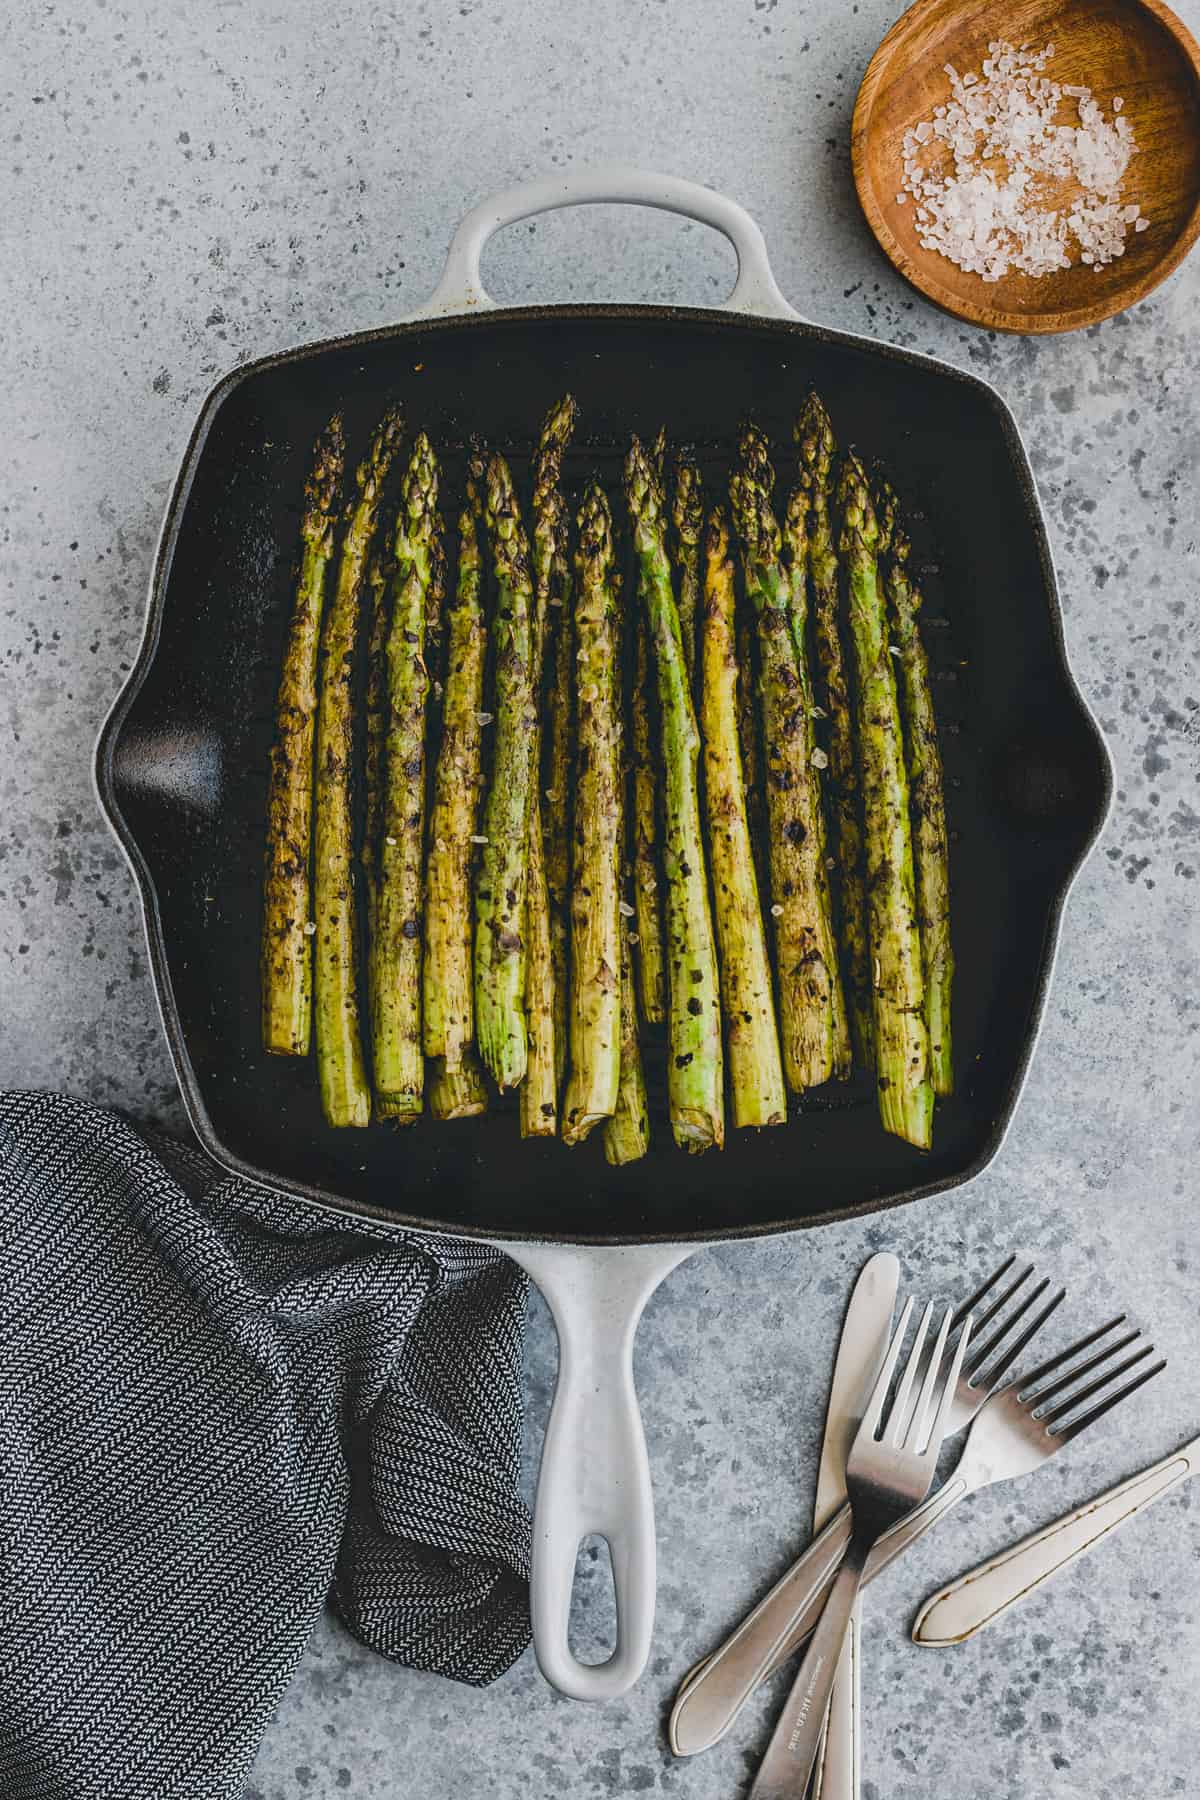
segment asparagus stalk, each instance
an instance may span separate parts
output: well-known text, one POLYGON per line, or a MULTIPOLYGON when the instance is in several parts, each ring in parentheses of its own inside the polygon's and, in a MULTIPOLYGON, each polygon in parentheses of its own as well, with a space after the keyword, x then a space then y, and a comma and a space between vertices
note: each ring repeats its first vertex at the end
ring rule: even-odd
POLYGON ((401 432, 400 412, 394 408, 387 411, 356 474, 356 493, 347 510, 334 596, 325 618, 322 635, 322 665, 317 729, 314 870, 316 935, 315 974, 316 1049, 320 1089, 325 1118, 333 1126, 365 1127, 370 1122, 371 1096, 361 1040, 352 862, 351 776, 353 741, 353 682, 360 627, 361 606, 383 484, 398 448, 401 432))
POLYGON ((635 668, 630 704, 633 827, 632 836, 633 889, 637 942, 637 985, 641 1016, 647 1024, 661 1024, 666 1017, 666 971, 660 897, 658 887, 658 828, 657 795, 661 773, 653 758, 651 723, 651 683, 649 629, 641 604, 635 626, 635 668))
POLYGON ((827 754, 818 748, 815 721, 818 714, 813 691, 807 643, 808 605, 807 510, 805 490, 798 485, 788 499, 782 531, 782 545, 789 578, 790 614, 801 698, 807 720, 808 757, 816 800, 813 815, 815 853, 824 872, 825 898, 824 909, 830 930, 830 988, 833 1017, 833 1075, 839 1080, 849 1080, 852 1067, 851 1035, 837 949, 834 908, 829 877, 831 864, 827 845, 825 780, 821 771, 828 765, 827 754))
POLYGON ((434 1119, 441 1122, 479 1116, 487 1111, 487 1093, 482 1070, 472 1049, 468 1048, 457 1066, 451 1069, 441 1058, 432 1061, 430 1071, 430 1104, 434 1119))
MULTIPOLYGON (((525 935, 527 948, 525 1002, 528 1053, 527 1074, 520 1091, 521 1136, 555 1136, 557 1128, 558 1063, 555 1028, 555 958, 544 847, 545 822, 537 774, 541 764, 541 711, 538 705, 528 817, 528 880, 525 935)), ((569 394, 551 408, 543 423, 534 467, 533 518, 534 603, 532 629, 532 683, 540 702, 552 593, 566 509, 560 486, 563 457, 577 418, 577 404, 569 394)))
POLYGON ((704 743, 705 792, 731 1097, 735 1127, 764 1127, 786 1121, 786 1097, 768 955, 746 812, 738 723, 734 568, 730 553, 729 531, 723 508, 710 513, 707 530, 702 645, 701 718, 704 743))
POLYGON ((368 581, 371 597, 365 704, 364 797, 364 825, 361 858, 366 887, 369 933, 374 934, 378 871, 378 851, 381 838, 384 791, 384 742, 387 724, 386 649, 390 618, 391 584, 382 557, 374 555, 368 571, 368 581))
POLYGON ((566 1070, 568 1025, 572 724, 574 675, 570 569, 565 523, 553 561, 550 632, 553 658, 547 707, 548 726, 543 776, 543 822, 544 858, 550 911, 551 943, 554 983, 554 1054, 556 1093, 561 1093, 566 1070))
POLYGON ((639 1159, 648 1152, 650 1135, 648 1104, 638 1034, 637 1009, 632 960, 627 933, 623 928, 620 932, 620 1070, 616 1109, 605 1125, 604 1144, 606 1159, 611 1165, 619 1166, 639 1159))
POLYGON ((448 645, 440 743, 435 767, 426 870, 426 924, 423 973, 423 1034, 425 1054, 443 1064, 447 1077, 462 1068, 475 1035, 472 964, 471 863, 482 782, 480 713, 482 708, 487 641, 476 508, 468 504, 458 520, 459 550, 454 600, 447 608, 448 645))
POLYGON ((696 650, 703 582, 701 541, 704 529, 704 506, 700 468, 693 452, 684 449, 677 458, 672 514, 675 531, 675 554, 679 577, 677 606, 684 654, 689 680, 694 685, 697 666, 696 650))
POLYGON ((948 843, 945 811, 944 780, 928 662, 918 626, 923 597, 909 571, 911 545, 906 528, 899 518, 895 495, 886 482, 880 485, 885 510, 896 520, 890 535, 891 557, 885 581, 892 636, 900 653, 897 660, 902 690, 918 916, 920 924, 932 1077, 935 1095, 946 1096, 953 1092, 951 1002, 954 962, 950 933, 948 843))
POLYGON ((626 487, 649 632, 655 652, 662 736, 664 801, 664 869, 667 888, 669 1107, 675 1142, 696 1153, 724 1143, 723 1062, 717 968, 697 791, 699 736, 688 680, 666 546, 663 489, 653 462, 635 437, 626 462, 626 487))
POLYGON ((313 753, 317 708, 317 664, 327 573, 332 559, 337 502, 342 480, 345 452, 341 415, 334 417, 318 440, 305 489, 301 528, 301 556, 277 699, 277 733, 270 760, 261 959, 262 1046, 270 1054, 306 1056, 310 1045, 312 1004, 311 891, 310 876, 313 818, 313 753))
POLYGON ((388 1116, 416 1118, 423 1108, 424 1074, 421 1020, 422 910, 425 792, 425 711, 429 684, 425 661, 426 603, 438 578, 437 499, 439 476, 437 460, 424 432, 416 438, 402 486, 395 531, 391 619, 386 641, 386 726, 383 748, 384 771, 383 832, 377 849, 378 873, 370 956, 370 979, 375 1089, 389 1101, 388 1116))
POLYGON ((885 1129, 924 1149, 930 1145, 933 1103, 920 936, 915 895, 907 777, 893 663, 889 650, 885 604, 876 561, 878 530, 865 471, 854 453, 846 454, 836 494, 841 516, 839 547, 846 572, 858 696, 857 717, 862 788, 868 918, 872 962, 875 1058, 880 1114, 885 1129))
POLYGON ((760 893, 765 893, 769 885, 769 871, 763 857, 767 832, 761 737, 756 699, 757 683, 754 648, 757 634, 753 617, 744 607, 738 607, 736 621, 737 647, 737 697, 739 746, 741 755, 746 808, 752 851, 760 893))
POLYGON ((847 663, 842 644, 839 562, 830 515, 831 473, 835 442, 828 415, 817 393, 810 393, 797 421, 794 434, 800 457, 800 480, 808 501, 808 565, 812 583, 814 637, 822 683, 822 700, 828 715, 828 782, 837 907, 840 920, 848 1012, 854 1056, 867 1068, 874 1067, 872 998, 858 769, 854 740, 847 663))
POLYGON ((528 1052, 525 1013, 526 940, 524 935, 528 876, 528 815, 535 766, 536 704, 532 675, 532 590, 528 543, 508 463, 495 453, 487 460, 485 509, 497 591, 492 627, 495 656, 496 735, 491 781, 484 808, 483 845, 475 882, 475 995, 477 1040, 484 1063, 502 1090, 517 1086, 525 1078, 528 1052))
POLYGON ((579 1143, 599 1121, 614 1114, 619 1090, 621 1039, 620 1021, 619 872, 620 850, 620 731, 611 514, 602 488, 593 480, 586 489, 579 514, 574 611, 577 666, 577 767, 571 921, 570 1070, 563 1108, 562 1137, 569 1144, 579 1143))
POLYGON ((782 559, 781 533, 770 501, 773 474, 762 435, 749 426, 743 434, 741 464, 731 480, 731 500, 743 552, 746 590, 757 617, 768 817, 769 859, 779 987, 779 1012, 785 1077, 792 1090, 800 1093, 829 1079, 834 1067, 836 948, 831 922, 827 876, 819 832, 820 793, 813 761, 812 726, 791 625, 791 583, 782 559))

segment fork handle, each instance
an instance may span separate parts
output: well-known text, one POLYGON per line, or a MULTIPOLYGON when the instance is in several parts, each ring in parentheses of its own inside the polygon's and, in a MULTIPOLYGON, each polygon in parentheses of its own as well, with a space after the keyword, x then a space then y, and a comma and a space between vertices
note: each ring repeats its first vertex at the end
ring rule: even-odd
POLYGON ((748 1800, 794 1800, 805 1792, 817 1755, 843 1646, 863 1578, 867 1547, 854 1537, 841 1564, 752 1788, 748 1800))
POLYGON ((726 1730, 765 1675, 791 1654, 783 1642, 791 1637, 795 1618, 813 1611, 807 1635, 846 1552, 851 1537, 852 1523, 849 1506, 844 1504, 794 1564, 708 1660, 686 1678, 676 1698, 669 1723, 669 1741, 676 1756, 689 1756, 710 1747, 726 1730))
MULTIPOLYGON (((720 1740, 757 1686, 789 1660, 814 1629, 851 1537, 851 1510, 845 1505, 712 1656, 686 1677, 674 1703, 667 1735, 676 1756, 695 1755, 720 1740)), ((863 1581, 870 1581, 975 1487, 965 1477, 955 1474, 930 1498, 877 1542, 867 1559, 863 1581)))

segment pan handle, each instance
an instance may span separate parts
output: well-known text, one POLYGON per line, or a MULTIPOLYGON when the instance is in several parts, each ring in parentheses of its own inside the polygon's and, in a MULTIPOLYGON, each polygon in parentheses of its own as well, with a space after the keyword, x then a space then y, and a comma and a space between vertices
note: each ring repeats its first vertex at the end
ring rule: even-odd
POLYGON ((731 294, 719 309, 794 320, 799 317, 775 284, 762 232, 746 210, 731 199, 697 183, 619 163, 609 163, 565 174, 546 176, 500 192, 479 203, 466 215, 453 236, 440 282, 431 298, 410 317, 416 319, 495 309, 496 303, 483 287, 479 259, 490 237, 502 227, 541 213, 581 204, 626 203, 677 213, 714 227, 730 241, 737 255, 738 275, 731 294))
POLYGON ((553 1686, 575 1699, 598 1701, 622 1695, 637 1681, 648 1659, 655 1611, 656 1549, 651 1481, 632 1368, 633 1339, 645 1304, 658 1284, 698 1246, 676 1244, 622 1247, 506 1243, 503 1248, 526 1269, 548 1300, 560 1342, 558 1378, 543 1447, 535 1510, 530 1598, 535 1652, 542 1672, 553 1686), (617 1608, 617 1643, 611 1659, 598 1665, 581 1664, 570 1650, 568 1628, 578 1548, 588 1535, 602 1536, 609 1546, 617 1608))

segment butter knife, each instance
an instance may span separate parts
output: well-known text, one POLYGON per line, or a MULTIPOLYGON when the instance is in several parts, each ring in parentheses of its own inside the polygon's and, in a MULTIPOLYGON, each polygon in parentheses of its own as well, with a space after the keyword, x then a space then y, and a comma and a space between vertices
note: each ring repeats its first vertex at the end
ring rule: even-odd
MULTIPOLYGON (((838 1512, 845 1498, 845 1461, 861 1418, 862 1404, 873 1385, 887 1349, 899 1278, 899 1262, 890 1252, 874 1255, 860 1271, 848 1307, 833 1373, 818 1480, 815 1513, 819 1527, 838 1512)), ((716 1653, 687 1674, 677 1696, 667 1730, 674 1754, 687 1757, 709 1747, 725 1733, 754 1682, 761 1661, 755 1630, 762 1603, 716 1653)), ((844 1700, 835 1741, 838 1746, 847 1742, 844 1700)), ((829 1778, 844 1765, 844 1756, 835 1748, 836 1761, 829 1778)))
POLYGON ((959 1578, 924 1603, 912 1630, 913 1642, 926 1647, 947 1647, 961 1643, 996 1620, 1048 1579, 1105 1540, 1116 1529, 1175 1488, 1200 1468, 1200 1440, 1198 1436, 1154 1465, 1133 1476, 959 1578))

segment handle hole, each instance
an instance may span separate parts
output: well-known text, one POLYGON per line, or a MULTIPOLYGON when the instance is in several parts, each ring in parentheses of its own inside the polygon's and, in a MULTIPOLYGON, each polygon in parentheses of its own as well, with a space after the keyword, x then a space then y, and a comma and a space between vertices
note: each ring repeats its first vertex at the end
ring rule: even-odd
POLYGON ((520 222, 497 233, 484 250, 481 266, 485 289, 502 305, 597 301, 712 306, 729 297, 738 269, 732 246, 720 232, 694 221, 645 207, 594 204, 573 207, 520 222))
POLYGON ((571 1652, 579 1662, 587 1666, 601 1666, 613 1656, 617 1645, 617 1610, 610 1547, 604 1536, 592 1534, 582 1540, 577 1551, 568 1633, 571 1652))

